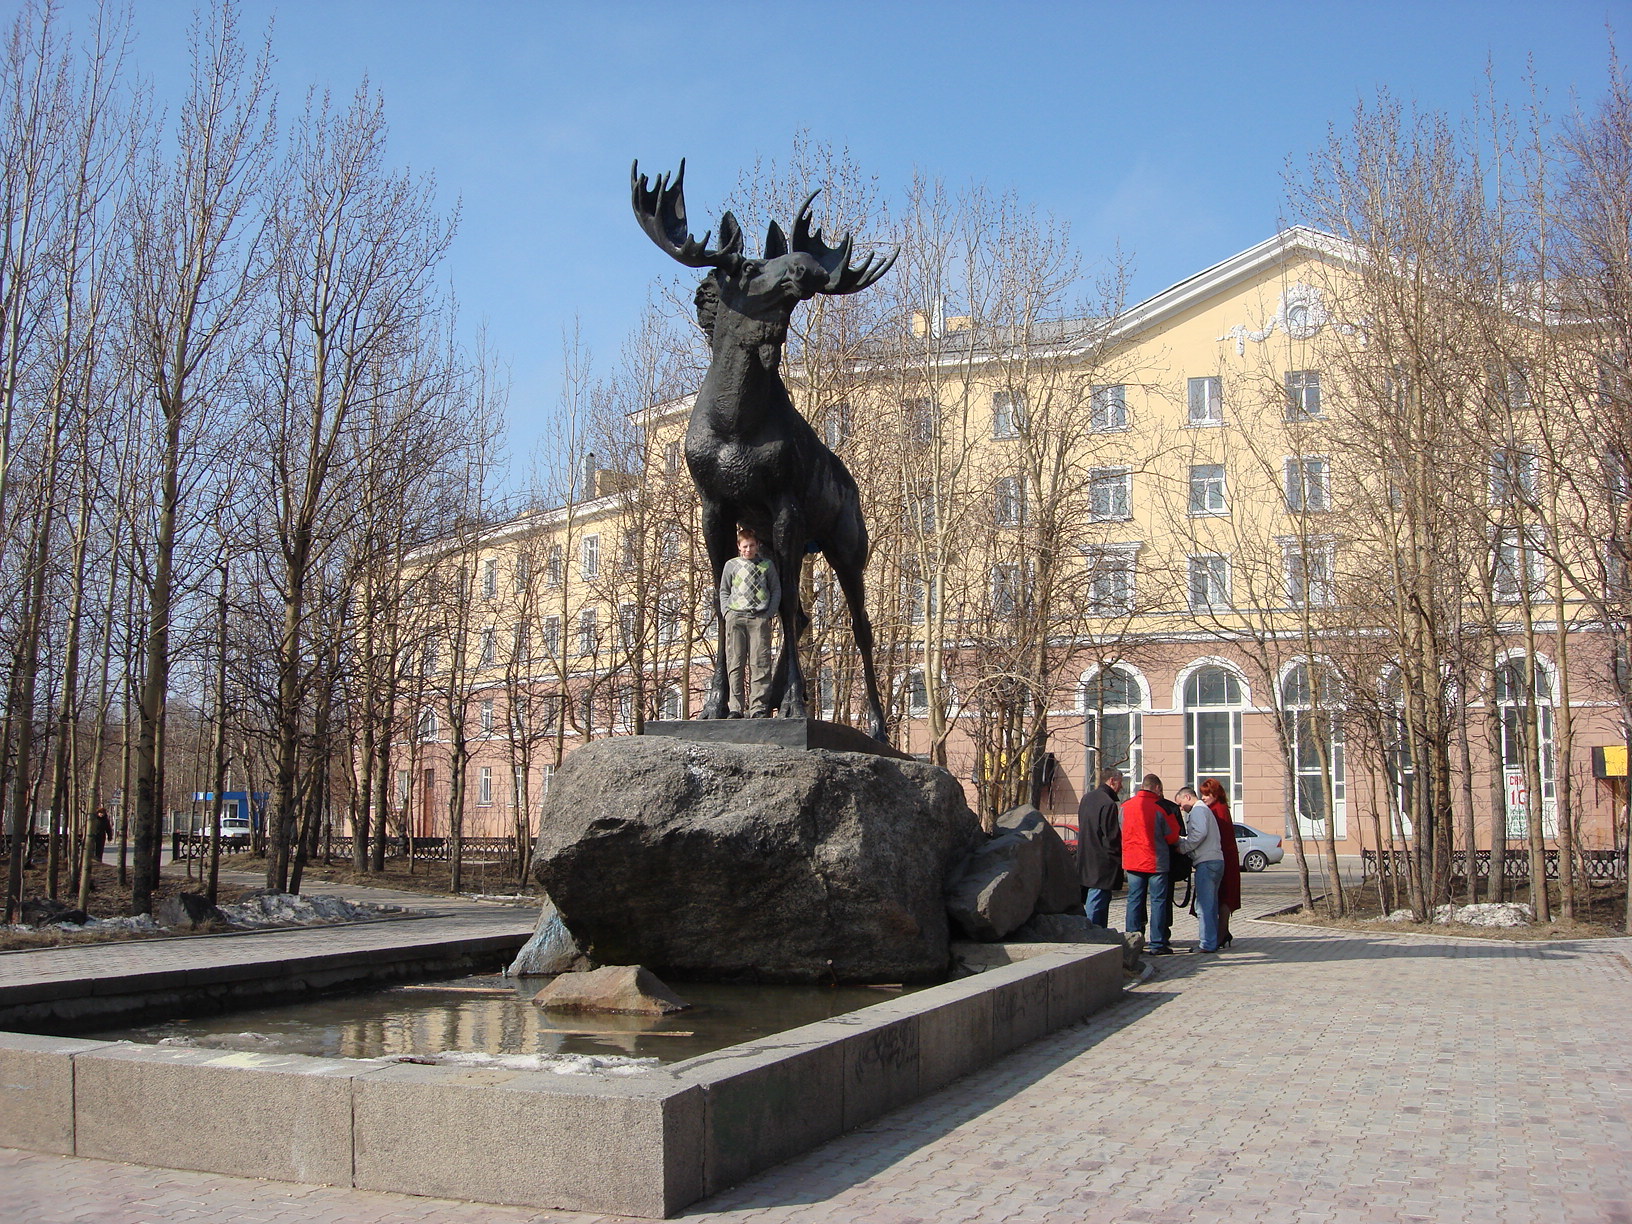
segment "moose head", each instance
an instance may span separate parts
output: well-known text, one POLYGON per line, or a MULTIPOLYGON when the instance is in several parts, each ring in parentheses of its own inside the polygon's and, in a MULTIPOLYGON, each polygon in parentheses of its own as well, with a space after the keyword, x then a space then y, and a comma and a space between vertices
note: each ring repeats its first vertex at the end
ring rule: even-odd
POLYGON ((790 238, 775 220, 770 223, 761 257, 745 255, 742 228, 729 210, 721 217, 718 246, 709 246, 710 232, 697 241, 690 232, 683 193, 684 159, 672 177, 663 173, 652 186, 634 163, 631 172, 633 210, 642 228, 659 248, 686 267, 712 269, 697 291, 699 321, 712 337, 718 309, 767 326, 775 335, 757 337, 751 342, 762 343, 770 337, 780 342, 796 305, 818 294, 838 295, 859 292, 876 282, 892 267, 897 255, 868 254, 856 266, 851 264, 852 239, 848 233, 836 247, 826 246, 819 228, 813 230, 810 206, 818 192, 812 192, 798 209, 790 238))

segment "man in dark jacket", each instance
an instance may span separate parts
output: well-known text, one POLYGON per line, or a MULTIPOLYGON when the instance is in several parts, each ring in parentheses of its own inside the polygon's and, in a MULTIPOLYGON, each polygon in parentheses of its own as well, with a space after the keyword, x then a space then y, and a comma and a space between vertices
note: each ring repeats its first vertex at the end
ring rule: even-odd
POLYGON ((1109 908, 1113 892, 1120 882, 1121 870, 1120 792, 1123 781, 1122 772, 1110 768, 1102 774, 1099 787, 1085 795, 1079 806, 1078 817, 1080 880, 1088 890, 1084 912, 1091 924, 1103 928, 1108 927, 1109 908))

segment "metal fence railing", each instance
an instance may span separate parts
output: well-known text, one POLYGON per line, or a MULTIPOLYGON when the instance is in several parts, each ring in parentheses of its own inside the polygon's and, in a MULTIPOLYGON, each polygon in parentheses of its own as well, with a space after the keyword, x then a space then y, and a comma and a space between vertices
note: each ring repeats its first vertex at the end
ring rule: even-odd
MULTIPOLYGON (((1626 857, 1623 852, 1611 850, 1585 850, 1576 852, 1577 871, 1588 880, 1617 880, 1626 878, 1626 857)), ((1363 879, 1379 874, 1390 878, 1407 876, 1409 870, 1409 850, 1382 851, 1363 848, 1361 856, 1363 879)), ((1510 880, 1528 880, 1530 864, 1528 850, 1510 850, 1505 853, 1501 867, 1503 878, 1510 880)), ((1492 852, 1488 850, 1475 851, 1474 870, 1477 878, 1489 878, 1492 868, 1492 852)), ((1543 852, 1546 878, 1559 879, 1559 850, 1549 849, 1543 852)), ((1457 850, 1451 854, 1451 875, 1465 878, 1467 871, 1467 851, 1457 850)))

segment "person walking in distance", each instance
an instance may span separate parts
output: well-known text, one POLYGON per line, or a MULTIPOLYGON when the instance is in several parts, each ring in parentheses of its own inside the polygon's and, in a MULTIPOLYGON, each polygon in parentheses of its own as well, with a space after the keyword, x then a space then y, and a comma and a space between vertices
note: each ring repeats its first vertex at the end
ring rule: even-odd
POLYGON ((1220 947, 1227 947, 1234 941, 1230 928, 1230 914, 1241 907, 1241 873, 1239 852, 1234 833, 1234 823, 1222 783, 1217 778, 1206 778, 1201 781, 1199 789, 1201 799, 1211 811, 1219 827, 1224 867, 1219 894, 1220 947))
POLYGON ((776 567, 770 559, 761 556, 758 538, 750 529, 738 528, 738 556, 728 561, 722 569, 718 603, 726 627, 726 661, 729 684, 729 718, 772 716, 767 700, 772 664, 772 623, 782 595, 776 567))
POLYGON ((1113 892, 1120 882, 1121 871, 1120 790, 1124 779, 1120 770, 1108 769, 1101 776, 1101 785, 1083 797, 1078 809, 1079 865, 1081 883, 1087 888, 1085 914, 1092 926, 1108 928, 1109 910, 1113 892))
POLYGON ((1191 857, 1194 883, 1194 906, 1199 926, 1198 950, 1205 953, 1219 952, 1220 942, 1218 910, 1220 887, 1224 871, 1224 862, 1217 822, 1210 808, 1203 804, 1195 790, 1187 786, 1178 791, 1177 801, 1184 817, 1184 831, 1177 848, 1191 857))
POLYGON ((1162 782, 1156 774, 1146 774, 1134 795, 1121 806, 1122 867, 1127 877, 1125 931, 1129 933, 1146 931, 1148 902, 1149 931, 1144 951, 1153 955, 1170 955, 1171 888, 1168 876, 1171 849, 1181 836, 1176 822, 1161 808, 1162 782))

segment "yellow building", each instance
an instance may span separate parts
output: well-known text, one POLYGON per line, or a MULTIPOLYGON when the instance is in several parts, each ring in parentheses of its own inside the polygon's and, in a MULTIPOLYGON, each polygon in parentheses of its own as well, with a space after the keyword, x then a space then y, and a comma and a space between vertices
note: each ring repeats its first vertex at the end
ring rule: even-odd
MULTIPOLYGON (((1578 598, 1519 506, 1541 506, 1520 451, 1466 437, 1415 464, 1386 434, 1384 394, 1363 378, 1379 325, 1349 289, 1357 257, 1329 237, 1300 228, 1244 251, 1111 318, 992 324, 919 314, 818 380, 790 371, 795 400, 858 477, 875 548, 867 579, 893 733, 899 745, 943 760, 986 813, 1035 793, 1045 810, 1064 820, 1107 765, 1162 775, 1170 788, 1208 776, 1222 780, 1238 819, 1276 836, 1300 833, 1344 854, 1405 839, 1424 800, 1443 809, 1460 850, 1470 816, 1482 849, 1493 831, 1522 839, 1534 806, 1551 838, 1562 791, 1586 848, 1611 848, 1617 783, 1593 776, 1592 749, 1622 742, 1589 601, 1578 598), (1450 645, 1428 684, 1458 723, 1438 726, 1410 695, 1426 683, 1399 617, 1403 532, 1446 551, 1413 576, 1444 572, 1450 612, 1423 620, 1450 645), (1444 524, 1414 527, 1410 469, 1464 498, 1456 552, 1444 524), (1441 746, 1443 777, 1418 777, 1419 735, 1441 746)), ((451 764, 463 775, 466 835, 503 835, 526 823, 562 754, 589 736, 633 732, 645 718, 689 716, 710 673, 712 589, 695 535, 695 500, 677 450, 687 404, 643 413, 640 472, 595 472, 579 503, 532 514, 427 551, 416 571, 460 574, 429 637, 444 644, 417 669, 425 685, 414 743, 398 745, 398 800, 415 832, 446 828, 451 764)), ((857 713, 853 653, 820 560, 804 576, 813 629, 802 653, 819 715, 847 720, 857 713)))

